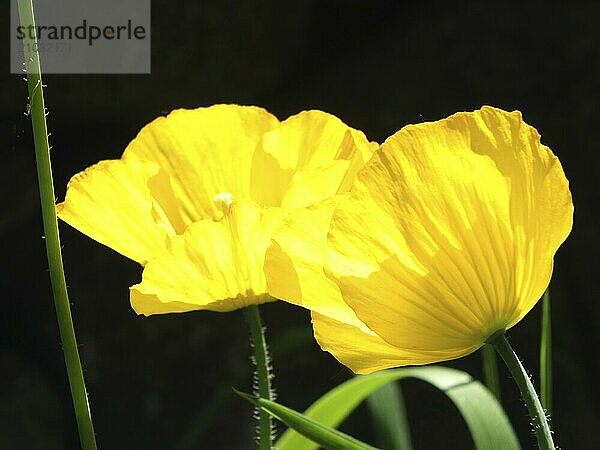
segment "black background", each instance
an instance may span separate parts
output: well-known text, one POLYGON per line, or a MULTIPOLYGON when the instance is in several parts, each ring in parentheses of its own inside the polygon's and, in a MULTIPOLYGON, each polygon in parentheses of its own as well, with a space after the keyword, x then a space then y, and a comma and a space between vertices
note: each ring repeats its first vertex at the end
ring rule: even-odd
MULTIPOLYGON (((307 108, 327 110, 379 142, 406 124, 439 119, 459 110, 473 110, 484 104, 522 111, 527 122, 534 125, 559 158, 570 181, 575 204, 574 231, 558 253, 553 281, 555 397, 553 423, 557 444, 566 449, 600 448, 599 423, 598 350, 600 328, 598 208, 598 116, 600 64, 600 2, 475 2, 405 3, 385 1, 274 1, 230 2, 152 2, 152 73, 148 75, 49 75, 45 77, 56 194, 62 200, 69 177, 100 159, 116 158, 144 124, 172 109, 231 102, 264 106, 282 119, 307 108)), ((249 391, 248 344, 242 314, 200 312, 143 318, 136 316, 129 306, 127 287, 139 281, 141 269, 134 263, 61 223, 65 268, 100 449, 252 448, 251 407, 228 391, 232 385, 249 391)), ((0 449, 77 449, 77 437, 56 325, 45 258, 29 117, 25 116, 26 86, 19 75, 9 75, 7 31, 1 60, 0 107, 0 180, 3 197, 1 223, 2 266, 0 270, 0 449)), ((276 385, 280 401, 300 410, 351 375, 311 341, 307 312, 280 302, 263 307, 269 340, 283 356, 275 357, 276 385)), ((468 432, 451 403, 432 388, 408 381, 405 388, 415 449, 472 448, 468 432)), ((540 310, 538 306, 508 334, 532 374, 537 377, 540 310)), ((534 441, 524 407, 506 371, 501 368, 504 402, 524 448, 532 448, 534 441)), ((341 428, 375 444, 366 410, 362 407, 341 428)), ((481 377, 479 355, 472 355, 449 364, 481 377)), ((8 30, 9 2, 1 2, 0 25, 8 30)))

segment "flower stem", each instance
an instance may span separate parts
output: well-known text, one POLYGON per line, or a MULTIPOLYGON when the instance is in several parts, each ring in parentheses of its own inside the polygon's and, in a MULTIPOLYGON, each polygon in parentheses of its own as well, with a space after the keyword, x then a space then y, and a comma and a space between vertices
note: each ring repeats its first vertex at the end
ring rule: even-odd
MULTIPOLYGON (((270 363, 271 363, 265 338, 264 329, 261 319, 258 305, 251 305, 243 309, 249 326, 251 342, 254 352, 254 361, 256 368, 255 376, 259 391, 254 393, 264 399, 271 400, 275 400, 271 386, 271 380, 272 376, 270 363)), ((259 418, 258 441, 260 450, 272 450, 273 430, 272 417, 265 411, 258 409, 259 418)))
POLYGON ((547 413, 551 415, 552 401, 552 364, 551 341, 551 309, 549 287, 543 295, 542 304, 542 323, 541 332, 540 355, 540 380, 541 402, 547 413))
POLYGON ((502 333, 492 337, 488 343, 494 347, 506 364, 522 394, 529 412, 534 428, 539 448, 542 450, 553 450, 555 449, 550 428, 545 414, 539 399, 532 383, 523 366, 507 340, 505 334, 502 333))
POLYGON ((482 347, 482 353, 485 383, 487 387, 493 394, 498 401, 501 402, 501 394, 496 355, 494 349, 491 345, 487 344, 482 347))
MULTIPOLYGON (((51 167, 40 64, 37 49, 37 39, 34 32, 32 37, 26 33, 24 40, 24 52, 29 98, 29 105, 32 122, 42 214, 48 263, 55 307, 65 361, 78 428, 81 446, 85 450, 93 450, 97 449, 81 364, 79 357, 65 280, 55 207, 55 199, 51 167)), ((34 29, 35 24, 32 0, 18 0, 20 23, 25 29, 34 29)))

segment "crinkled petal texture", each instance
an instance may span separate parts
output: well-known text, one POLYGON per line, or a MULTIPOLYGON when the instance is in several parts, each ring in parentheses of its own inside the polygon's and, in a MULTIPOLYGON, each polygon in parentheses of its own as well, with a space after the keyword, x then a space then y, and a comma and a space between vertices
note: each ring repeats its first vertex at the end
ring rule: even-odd
POLYGON ((262 108, 233 105, 215 105, 210 107, 191 110, 175 110, 166 117, 158 118, 143 129, 125 151, 123 158, 134 157, 138 159, 155 162, 168 174, 174 195, 173 207, 186 225, 205 218, 219 219, 223 212, 213 200, 216 195, 223 192, 228 192, 236 199, 250 199, 250 176, 253 154, 264 133, 279 127, 279 120, 262 108))
POLYGON ((262 108, 233 105, 216 105, 194 110, 177 110, 148 124, 128 146, 121 159, 101 162, 72 178, 69 184, 65 201, 57 206, 59 217, 89 236, 145 266, 143 281, 131 289, 131 301, 136 311, 143 314, 177 312, 199 309, 226 311, 266 300, 266 287, 262 267, 271 232, 286 213, 349 189, 358 171, 371 156, 378 144, 369 143, 362 132, 350 128, 334 116, 318 111, 306 111, 281 122, 262 108))
POLYGON ((340 192, 348 191, 358 172, 378 147, 376 143, 370 143, 362 132, 350 128, 336 117, 321 111, 312 110, 300 113, 285 120, 279 127, 264 134, 253 160, 251 178, 251 191, 253 199, 260 204, 267 206, 280 206, 287 210, 292 210, 310 205, 328 198, 340 192))
POLYGON ((272 300, 266 293, 266 282, 262 266, 265 252, 274 229, 281 220, 284 211, 280 208, 263 208, 246 200, 232 203, 224 218, 218 222, 208 219, 194 222, 183 235, 172 238, 167 249, 146 265, 141 283, 131 288, 131 303, 137 313, 146 315, 197 310, 229 311, 249 305, 272 300))
MULTIPOLYGON (((489 106, 472 113, 459 113, 438 122, 407 126, 388 139, 360 173, 350 195, 341 199, 332 217, 326 252, 325 272, 339 289, 344 300, 369 329, 400 352, 411 352, 423 363, 447 360, 465 355, 480 347, 492 333, 513 326, 532 308, 548 285, 551 276, 554 254, 571 231, 573 206, 568 184, 558 159, 542 144, 536 130, 523 122, 520 112, 509 113, 489 106)), ((323 325, 318 333, 330 343, 326 349, 335 355, 345 355, 348 366, 360 371, 368 354, 374 361, 381 360, 379 347, 351 348, 357 355, 349 357, 348 342, 338 342, 336 327, 323 325)))
POLYGON ((249 183, 253 154, 264 133, 278 126, 280 121, 262 108, 231 105, 216 105, 211 107, 192 110, 177 110, 148 124, 128 146, 120 160, 103 161, 74 176, 69 183, 65 201, 57 206, 59 217, 82 232, 128 257, 144 264, 159 250, 165 248, 165 237, 180 234, 193 222, 205 218, 219 219, 223 213, 212 199, 221 192, 231 193, 234 198, 249 198, 249 183))
POLYGON ((164 174, 155 163, 123 158, 122 160, 102 161, 74 176, 69 182, 65 201, 57 206, 57 213, 60 218, 97 241, 142 264, 165 246, 169 235, 176 234, 173 225, 162 208, 157 195, 153 195, 151 180, 164 180, 164 174))

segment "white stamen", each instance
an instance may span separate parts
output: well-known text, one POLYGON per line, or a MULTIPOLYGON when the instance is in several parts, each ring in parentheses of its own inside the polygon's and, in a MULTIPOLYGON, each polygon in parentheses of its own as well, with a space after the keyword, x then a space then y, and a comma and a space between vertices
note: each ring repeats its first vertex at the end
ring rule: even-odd
POLYGON ((222 192, 214 195, 213 201, 218 208, 219 206, 222 211, 225 216, 228 211, 230 206, 233 202, 233 195, 228 192, 222 192))

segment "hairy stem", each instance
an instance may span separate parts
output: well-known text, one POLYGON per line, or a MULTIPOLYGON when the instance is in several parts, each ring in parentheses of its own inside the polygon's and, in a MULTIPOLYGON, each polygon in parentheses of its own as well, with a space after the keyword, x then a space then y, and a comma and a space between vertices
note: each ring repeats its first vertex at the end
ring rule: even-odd
POLYGON ((538 445, 541 450, 553 450, 555 449, 549 424, 537 394, 531 381, 519 359, 507 340, 503 333, 492 338, 489 342, 499 354, 506 364, 520 390, 529 412, 537 439, 538 445))
MULTIPOLYGON (((274 400, 271 384, 272 373, 271 372, 271 363, 265 338, 264 329, 261 319, 258 305, 251 305, 243 309, 249 326, 251 342, 254 353, 254 361, 256 368, 256 381, 258 385, 258 390, 255 394, 264 399, 270 400, 274 400)), ((260 450, 272 450, 273 430, 272 417, 265 411, 259 408, 258 412, 259 416, 258 441, 260 450)))
MULTIPOLYGON (((77 422, 81 446, 85 450, 93 450, 97 448, 84 379, 71 314, 64 273, 55 206, 55 199, 49 149, 43 90, 37 40, 34 32, 33 38, 26 34, 23 41, 29 100, 29 106, 32 122, 40 197, 47 257, 55 307, 69 383, 77 422)), ((21 26, 27 28, 35 26, 32 0, 18 0, 18 7, 21 26)))

